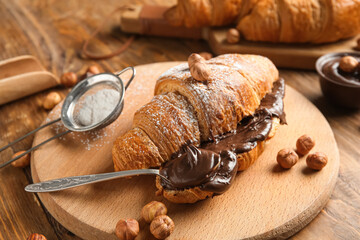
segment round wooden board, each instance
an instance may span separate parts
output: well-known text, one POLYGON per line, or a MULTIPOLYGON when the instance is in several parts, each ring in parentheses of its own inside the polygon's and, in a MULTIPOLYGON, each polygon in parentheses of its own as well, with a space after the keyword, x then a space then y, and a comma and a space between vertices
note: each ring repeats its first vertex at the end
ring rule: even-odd
MULTIPOLYGON (((285 101, 285 109, 287 116, 288 125, 280 126, 275 137, 268 142, 264 152, 256 162, 246 171, 239 173, 232 186, 225 194, 193 204, 173 204, 160 197, 155 196, 155 178, 151 176, 143 176, 130 179, 122 179, 89 185, 53 193, 41 193, 39 197, 47 209, 63 226, 84 239, 115 239, 114 228, 120 218, 131 218, 140 219, 140 213, 143 206, 153 200, 163 201, 168 207, 168 215, 174 220, 176 227, 169 239, 255 239, 286 238, 297 232, 312 220, 324 206, 329 198, 336 182, 339 168, 339 152, 331 129, 325 118, 314 105, 291 87, 287 87, 285 101), (294 147, 297 138, 306 132, 315 138, 316 145, 313 151, 322 151, 328 155, 329 161, 326 167, 320 172, 307 169, 304 156, 291 170, 283 170, 276 164, 276 155, 279 150, 286 147, 294 147)), ((130 129, 134 112, 151 99, 155 82, 161 73, 180 62, 165 62, 138 66, 135 80, 126 92, 125 105, 122 115, 111 125, 97 132, 83 133, 71 133, 61 139, 52 141, 34 152, 32 156, 31 169, 34 182, 70 176, 108 172, 113 171, 111 153, 112 143, 116 137, 130 129)), ((47 128, 36 134, 33 145, 35 145, 63 130, 61 123, 51 128, 47 128)), ((140 221, 141 229, 138 239, 151 239, 148 225, 140 221)), ((60 111, 60 105, 50 113, 47 120, 58 118, 60 111)))

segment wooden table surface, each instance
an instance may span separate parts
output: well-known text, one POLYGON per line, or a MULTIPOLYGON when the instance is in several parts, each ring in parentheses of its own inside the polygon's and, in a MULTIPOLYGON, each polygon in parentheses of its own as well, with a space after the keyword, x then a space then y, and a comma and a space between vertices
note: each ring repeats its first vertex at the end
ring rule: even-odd
MULTIPOLYGON (((210 51, 206 42, 197 40, 184 40, 139 36, 125 53, 108 60, 94 61, 83 59, 79 53, 83 42, 102 21, 107 14, 117 7, 127 3, 139 3, 171 5, 176 1, 153 0, 131 1, 108 0, 99 2, 94 0, 69 1, 39 0, 0 0, 0 60, 26 54, 36 56, 48 70, 59 76, 64 72, 73 71, 82 74, 89 65, 97 64, 107 71, 114 71, 129 66, 165 61, 185 61, 189 54, 195 52, 210 51)), ((309 71, 280 70, 281 74, 289 85, 295 88, 316 105, 328 120, 334 132, 340 152, 341 162, 340 174, 333 194, 325 209, 307 226, 291 239, 360 239, 360 111, 352 111, 331 106, 322 95, 316 73, 309 71)), ((31 182, 30 168, 20 169, 9 166, 0 170, 0 239, 24 239, 32 233, 42 233, 49 239, 79 239, 53 219, 39 201, 36 194, 27 193, 22 189, 31 182)), ((40 105, 49 91, 45 91, 0 107, 0 147, 8 143, 39 126, 48 114, 40 105)), ((105 53, 121 45, 129 36, 119 31, 119 15, 114 15, 97 39, 91 42, 91 50, 105 53)), ((10 158, 13 153, 30 147, 33 139, 30 137, 0 154, 1 163, 10 158)), ((52 88, 64 97, 68 90, 62 87, 52 88)))

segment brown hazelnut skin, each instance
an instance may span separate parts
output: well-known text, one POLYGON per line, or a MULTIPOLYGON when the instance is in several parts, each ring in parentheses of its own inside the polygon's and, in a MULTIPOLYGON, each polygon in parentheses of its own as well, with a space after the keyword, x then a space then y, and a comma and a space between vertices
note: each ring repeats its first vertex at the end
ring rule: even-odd
POLYGON ((213 56, 211 53, 207 52, 201 52, 198 54, 206 60, 208 60, 212 58, 213 56))
POLYGON ((360 37, 359 39, 358 37, 357 42, 356 50, 359 50, 360 52, 360 37))
POLYGON ((27 239, 28 240, 47 240, 45 236, 41 234, 35 233, 31 234, 27 239))
POLYGON ((227 35, 227 42, 233 44, 238 43, 240 40, 240 33, 236 28, 232 28, 228 30, 227 35))
POLYGON ((50 110, 56 106, 61 100, 61 97, 59 93, 55 92, 50 92, 45 98, 43 105, 44 109, 49 110, 50 110))
POLYGON ((211 74, 211 71, 209 67, 206 63, 204 58, 199 55, 199 54, 194 53, 189 56, 188 61, 190 72, 193 78, 198 81, 207 81, 209 78, 211 74))
POLYGON ((96 74, 97 74, 101 73, 101 71, 99 67, 95 65, 93 65, 89 66, 89 68, 87 69, 87 73, 96 74))
POLYGON ((312 154, 309 154, 306 159, 307 166, 312 169, 315 170, 320 170, 325 167, 328 161, 328 158, 324 153, 320 152, 316 152, 312 154))
POLYGON ((147 223, 151 223, 152 220, 157 216, 162 215, 166 215, 167 213, 167 209, 165 205, 161 202, 156 201, 152 201, 144 206, 142 210, 141 215, 147 223))
POLYGON ((60 81, 62 85, 68 88, 75 86, 78 80, 78 78, 76 74, 72 72, 67 72, 65 73, 61 76, 60 81))
POLYGON ((315 140, 310 136, 305 134, 298 138, 296 144, 296 151, 299 155, 303 156, 309 153, 311 149, 315 146, 315 140))
POLYGON ((356 58, 355 58, 351 56, 346 56, 342 57, 339 63, 339 68, 343 71, 349 73, 355 72, 359 64, 359 63, 356 58))
POLYGON ((115 233, 117 237, 121 240, 131 240, 135 239, 139 232, 139 222, 134 219, 120 219, 116 225, 115 233))
POLYGON ((175 225, 171 218, 169 216, 165 215, 160 215, 156 217, 155 217, 153 221, 151 222, 150 227, 150 231, 155 238, 160 239, 164 239, 166 238, 174 231, 175 225))
MULTIPOLYGON (((20 168, 23 168, 29 165, 30 163, 30 155, 29 153, 11 163, 12 166, 20 168)), ((16 153, 11 157, 14 158, 21 154, 25 152, 26 151, 20 151, 16 153)))
POLYGON ((287 149, 287 148, 279 151, 277 155, 277 161, 280 166, 286 169, 289 169, 296 164, 299 158, 295 151, 291 149, 287 149))

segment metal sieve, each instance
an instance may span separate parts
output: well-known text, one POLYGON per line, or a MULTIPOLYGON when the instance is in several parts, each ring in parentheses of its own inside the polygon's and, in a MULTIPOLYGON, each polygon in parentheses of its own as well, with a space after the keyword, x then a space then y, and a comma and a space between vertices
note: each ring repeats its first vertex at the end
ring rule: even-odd
POLYGON ((117 73, 102 73, 90 76, 77 84, 70 92, 64 100, 61 110, 61 117, 45 124, 32 131, 1 148, 0 147, 0 152, 6 149, 16 143, 33 134, 41 129, 59 121, 61 121, 68 130, 60 133, 31 148, 23 153, 12 159, 0 165, 0 169, 43 145, 72 131, 79 132, 84 132, 105 127, 115 121, 121 113, 123 109, 125 92, 128 87, 136 75, 135 67, 128 67, 117 73), (80 124, 76 116, 77 116, 78 112, 81 107, 82 101, 86 96, 96 93, 99 89, 113 89, 119 93, 119 99, 114 108, 105 118, 98 122, 88 125, 80 124), (128 70, 132 70, 132 74, 124 88, 124 82, 119 76, 128 70))

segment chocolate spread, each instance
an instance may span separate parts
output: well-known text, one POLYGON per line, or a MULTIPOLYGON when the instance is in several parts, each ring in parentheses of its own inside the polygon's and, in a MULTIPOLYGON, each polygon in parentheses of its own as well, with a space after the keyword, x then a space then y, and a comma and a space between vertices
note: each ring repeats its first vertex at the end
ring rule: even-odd
MULTIPOLYGON (((339 56, 338 58, 332 59, 327 62, 323 65, 322 70, 323 74, 332 80, 345 84, 350 85, 360 86, 360 71, 356 71, 352 73, 347 73, 343 71, 339 68, 341 57, 339 56)), ((360 58, 353 56, 355 58, 360 62, 360 58)))
POLYGON ((199 148, 192 145, 185 146, 173 159, 164 164, 160 172, 170 180, 171 184, 160 182, 165 189, 182 189, 194 187, 199 187, 203 190, 220 194, 226 191, 235 177, 237 170, 237 159, 236 154, 240 154, 251 150, 257 146, 257 142, 266 140, 272 128, 272 117, 279 117, 281 125, 286 123, 283 103, 283 99, 285 90, 285 84, 283 79, 278 80, 280 81, 275 82, 272 91, 264 97, 254 115, 244 118, 237 127, 236 131, 228 133, 218 137, 216 141, 202 143, 199 148))
POLYGON ((219 194, 227 190, 233 180, 237 170, 237 159, 235 154, 231 152, 224 152, 221 154, 201 148, 198 148, 193 145, 186 146, 185 152, 178 157, 167 162, 161 170, 161 174, 167 177, 170 181, 171 185, 162 182, 163 187, 170 189, 182 189, 191 187, 200 186, 204 190, 214 192, 219 194))

